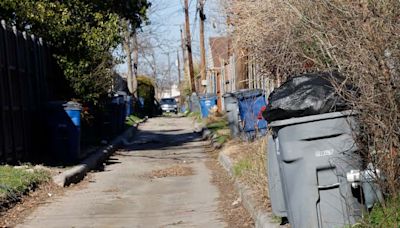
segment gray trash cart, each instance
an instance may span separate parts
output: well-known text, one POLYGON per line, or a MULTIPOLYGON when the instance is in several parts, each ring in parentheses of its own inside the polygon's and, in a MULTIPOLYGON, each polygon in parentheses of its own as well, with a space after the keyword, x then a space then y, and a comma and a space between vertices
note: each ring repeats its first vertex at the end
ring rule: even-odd
POLYGON ((362 206, 360 200, 360 190, 351 187, 351 183, 347 182, 346 174, 352 170, 361 168, 361 162, 353 136, 355 122, 354 113, 350 111, 330 113, 276 121, 269 124, 273 132, 273 138, 268 146, 273 153, 269 153, 269 163, 270 167, 269 171, 270 193, 273 212, 280 216, 287 216, 292 227, 306 228, 311 227, 341 227, 355 223, 362 216, 362 206), (273 167, 278 164, 279 175, 273 167), (281 188, 283 193, 279 192, 281 188))
POLYGON ((227 93, 223 95, 225 108, 227 114, 228 124, 228 125, 230 129, 231 136, 234 138, 238 136, 239 136, 240 132, 239 125, 239 109, 238 100, 234 93, 227 93))
POLYGON ((277 153, 277 149, 278 142, 276 145, 272 136, 268 136, 268 143, 267 150, 268 156, 266 156, 267 161, 268 185, 269 195, 271 203, 272 210, 274 214, 279 217, 287 217, 286 203, 285 202, 280 175, 280 169, 278 161, 277 153))

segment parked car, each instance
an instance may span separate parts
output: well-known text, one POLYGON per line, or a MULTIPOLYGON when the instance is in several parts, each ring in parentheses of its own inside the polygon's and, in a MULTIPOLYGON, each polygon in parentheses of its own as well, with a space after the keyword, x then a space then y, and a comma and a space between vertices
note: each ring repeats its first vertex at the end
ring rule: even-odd
POLYGON ((176 100, 173 98, 162 98, 160 102, 162 111, 165 112, 174 112, 176 115, 178 112, 178 106, 176 100))

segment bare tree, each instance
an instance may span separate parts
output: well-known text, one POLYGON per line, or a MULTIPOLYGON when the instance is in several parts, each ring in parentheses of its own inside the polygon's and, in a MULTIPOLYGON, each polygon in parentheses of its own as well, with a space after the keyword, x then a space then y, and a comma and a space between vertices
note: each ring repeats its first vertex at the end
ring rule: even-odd
POLYGON ((136 97, 137 97, 137 77, 138 55, 138 49, 137 34, 136 28, 133 28, 129 21, 130 20, 123 19, 125 20, 122 20, 124 30, 123 31, 123 38, 124 36, 123 44, 123 48, 126 56, 127 70, 127 82, 129 91, 136 97))

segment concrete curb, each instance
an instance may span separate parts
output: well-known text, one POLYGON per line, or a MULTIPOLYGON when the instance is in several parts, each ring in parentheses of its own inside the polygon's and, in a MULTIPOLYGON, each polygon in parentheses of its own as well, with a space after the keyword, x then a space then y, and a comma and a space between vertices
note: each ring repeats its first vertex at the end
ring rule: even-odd
MULTIPOLYGON (((255 228, 276 228, 281 226, 277 223, 272 222, 272 214, 260 210, 255 207, 255 200, 252 196, 250 188, 242 184, 237 181, 235 181, 234 185, 236 190, 239 194, 242 200, 242 203, 245 209, 249 212, 255 223, 255 228)), ((229 174, 232 177, 234 177, 233 164, 230 158, 226 154, 219 153, 218 160, 219 162, 229 174)))
POLYGON ((94 169, 100 165, 113 154, 118 147, 123 143, 124 139, 131 137, 135 134, 139 125, 147 121, 147 118, 143 120, 143 121, 128 129, 123 133, 112 140, 110 144, 99 149, 90 156, 84 160, 79 164, 71 168, 52 178, 54 183, 62 187, 65 187, 73 183, 77 183, 82 180, 89 171, 94 169))

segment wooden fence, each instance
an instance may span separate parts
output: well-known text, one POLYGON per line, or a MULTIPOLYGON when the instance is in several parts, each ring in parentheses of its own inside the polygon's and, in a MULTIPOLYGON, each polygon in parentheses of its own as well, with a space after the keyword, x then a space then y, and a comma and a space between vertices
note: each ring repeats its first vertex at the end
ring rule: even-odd
POLYGON ((15 27, 11 28, 6 26, 6 23, 2 20, 0 28, 0 162, 17 162, 31 159, 38 155, 39 147, 43 139, 41 138, 44 125, 41 118, 43 106, 50 96, 48 82, 56 81, 60 74, 56 63, 50 53, 49 47, 47 47, 43 40, 32 35, 28 35, 24 32, 17 31, 15 27))

